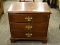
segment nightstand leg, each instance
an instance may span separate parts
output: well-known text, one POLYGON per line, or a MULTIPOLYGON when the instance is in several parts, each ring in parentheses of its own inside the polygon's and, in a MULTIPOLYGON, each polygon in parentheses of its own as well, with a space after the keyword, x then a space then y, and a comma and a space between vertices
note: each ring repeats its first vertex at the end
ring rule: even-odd
POLYGON ((43 43, 47 43, 47 40, 42 40, 43 43))
POLYGON ((16 41, 16 40, 11 38, 10 41, 11 39, 11 43, 15 43, 16 41))
POLYGON ((47 43, 47 39, 43 39, 39 41, 43 42, 41 43, 47 43))

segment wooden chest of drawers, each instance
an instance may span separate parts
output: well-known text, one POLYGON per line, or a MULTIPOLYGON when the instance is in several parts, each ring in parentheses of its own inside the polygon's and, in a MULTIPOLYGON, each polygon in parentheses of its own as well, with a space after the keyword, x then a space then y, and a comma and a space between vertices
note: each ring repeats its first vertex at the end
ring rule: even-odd
POLYGON ((15 42, 17 40, 39 40, 43 42, 47 42, 47 34, 49 22, 50 15, 51 13, 49 8, 46 2, 45 3, 41 2, 16 2, 12 3, 8 11, 9 21, 10 26, 11 38, 11 42, 15 42))

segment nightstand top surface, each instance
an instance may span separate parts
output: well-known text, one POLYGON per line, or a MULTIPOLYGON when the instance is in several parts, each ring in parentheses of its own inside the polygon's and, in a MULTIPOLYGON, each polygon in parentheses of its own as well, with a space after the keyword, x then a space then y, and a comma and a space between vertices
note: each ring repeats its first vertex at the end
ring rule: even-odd
POLYGON ((13 2, 9 8, 8 11, 8 13, 51 13, 50 8, 46 2, 13 2))

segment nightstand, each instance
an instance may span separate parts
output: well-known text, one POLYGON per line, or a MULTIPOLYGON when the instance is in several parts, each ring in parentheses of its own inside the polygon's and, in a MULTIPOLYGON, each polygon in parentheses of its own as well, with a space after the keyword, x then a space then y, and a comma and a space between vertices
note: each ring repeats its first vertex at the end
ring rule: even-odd
POLYGON ((49 20, 51 12, 49 7, 47 3, 45 2, 46 3, 40 2, 16 2, 12 3, 8 11, 9 21, 10 26, 11 38, 11 42, 13 43, 17 41, 15 40, 39 40, 43 42, 44 43, 48 42, 47 41, 47 35, 49 23, 49 20))

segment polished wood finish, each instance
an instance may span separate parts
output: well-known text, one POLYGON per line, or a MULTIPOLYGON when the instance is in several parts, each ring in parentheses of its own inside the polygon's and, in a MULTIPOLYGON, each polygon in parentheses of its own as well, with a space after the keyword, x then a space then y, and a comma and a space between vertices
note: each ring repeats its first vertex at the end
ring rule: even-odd
POLYGON ((40 41, 44 43, 47 43, 47 38, 45 37, 41 37, 43 38, 26 38, 28 39, 24 38, 12 38, 10 39, 12 43, 17 43, 15 42, 20 40, 23 41, 27 40, 25 41, 32 41, 30 40, 35 41, 40 41))
POLYGON ((43 42, 44 43, 45 42, 46 44, 47 40, 47 33, 49 24, 49 20, 51 12, 49 7, 45 1, 45 3, 41 2, 16 2, 12 3, 8 11, 9 22, 10 26, 11 37, 11 41, 12 43, 16 41, 17 40, 39 40, 43 42))
POLYGON ((37 32, 37 31, 47 31, 48 30, 48 24, 47 23, 10 23, 10 28, 11 30, 15 30, 15 31, 22 31, 23 32, 23 31, 36 31, 37 32), (26 26, 32 26, 32 28, 28 29, 28 28, 26 28, 26 26), (42 25, 40 26, 40 25, 42 25), (36 31, 36 30, 38 30, 36 31))
POLYGON ((42 13, 47 14, 45 13, 50 14, 51 13, 50 8, 49 8, 47 3, 45 1, 44 3, 40 2, 14 2, 14 4, 13 2, 8 10, 8 13, 21 13, 19 14, 24 13, 42 13))
POLYGON ((37 39, 38 38, 47 37, 47 33, 46 35, 47 32, 43 31, 37 31, 39 32, 33 31, 35 32, 31 31, 32 32, 29 31, 25 32, 27 31, 20 32, 22 31, 11 31, 11 37, 16 38, 27 38, 25 39, 30 38, 36 38, 37 39), (33 35, 31 37, 27 37, 27 35, 24 35, 27 33, 31 33, 33 35))
POLYGON ((23 14, 16 14, 13 13, 9 14, 9 21, 12 22, 40 22, 40 23, 44 22, 48 22, 49 21, 49 17, 50 17, 48 13, 48 15, 46 14, 38 14, 32 13, 34 14, 30 13, 31 14, 27 13, 29 14, 23 13, 25 14, 21 13, 23 14), (27 21, 27 19, 24 19, 27 17, 29 17, 27 16, 34 18, 30 21, 27 21), (37 16, 36 17, 36 15, 37 15, 37 16), (20 19, 21 19, 21 20, 20 21, 20 19))

